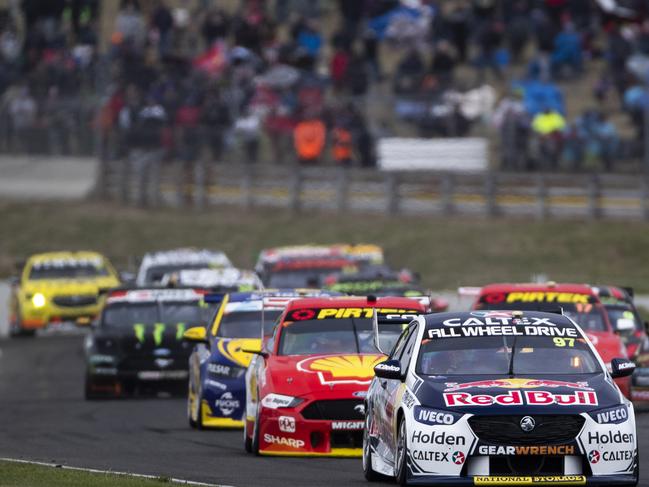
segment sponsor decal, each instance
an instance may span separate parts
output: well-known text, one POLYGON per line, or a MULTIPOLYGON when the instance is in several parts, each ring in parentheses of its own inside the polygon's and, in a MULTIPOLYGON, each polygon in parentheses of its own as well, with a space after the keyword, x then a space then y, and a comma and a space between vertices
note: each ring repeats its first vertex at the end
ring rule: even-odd
POLYGON ((570 382, 554 380, 517 378, 506 378, 502 379, 492 379, 463 383, 447 382, 445 391, 453 391, 464 390, 474 388, 479 388, 483 389, 490 388, 523 389, 546 388, 554 388, 563 387, 573 389, 587 390, 592 391, 587 382, 570 382))
POLYGON ((523 486, 528 485, 551 484, 567 485, 574 486, 586 484, 586 477, 582 475, 566 475, 564 476, 478 476, 474 477, 474 485, 518 485, 523 486))
POLYGON ((399 366, 389 364, 385 363, 379 363, 375 368, 379 370, 398 372, 401 370, 399 366))
POLYGON ((589 413, 589 414, 593 420, 600 424, 619 424, 625 422, 628 418, 628 413, 626 405, 621 405, 611 408, 597 411, 589 413))
POLYGON ((445 452, 425 450, 411 450, 411 456, 414 460, 418 460, 440 462, 449 462, 449 452, 445 452))
POLYGON ((577 303, 588 304, 592 298, 589 294, 558 292, 511 292, 509 293, 492 293, 484 295, 480 300, 488 303, 515 303, 519 302, 528 303, 533 302, 556 303, 577 303))
POLYGON ((210 387, 214 387, 221 390, 226 390, 227 388, 228 387, 224 384, 220 382, 213 380, 206 380, 206 385, 210 387))
POLYGON ((173 359, 161 358, 155 358, 154 363, 160 368, 166 368, 173 364, 174 360, 173 359))
POLYGON ((444 431, 440 433, 435 431, 428 433, 420 431, 414 431, 411 438, 412 442, 424 443, 438 445, 461 446, 466 446, 466 439, 462 436, 450 434, 444 431))
POLYGON ((560 455, 575 455, 575 446, 571 445, 559 445, 525 446, 507 446, 485 445, 480 445, 477 452, 481 455, 488 455, 492 456, 501 455, 511 456, 516 455, 551 455, 555 456, 560 455))
POLYGON ((404 392, 402 400, 404 405, 409 409, 413 409, 412 408, 415 402, 415 397, 406 389, 404 392))
POLYGON ((452 460, 454 464, 458 465, 462 465, 465 461, 465 457, 464 453, 460 451, 457 451, 452 454, 452 460))
POLYGON ((233 397, 231 392, 225 392, 215 401, 215 405, 221 412, 225 416, 230 416, 234 411, 240 407, 240 400, 233 398, 233 397))
POLYGON ((290 433, 295 433, 296 429, 296 422, 294 417, 288 416, 280 416, 278 419, 279 427, 280 431, 290 433))
POLYGON ((333 421, 331 426, 333 430, 362 430, 364 427, 364 421, 333 421))
POLYGON ((319 320, 329 319, 362 318, 372 318, 375 308, 377 314, 386 315, 384 319, 397 319, 401 320, 410 319, 414 319, 421 313, 420 310, 399 308, 379 308, 367 307, 363 308, 345 307, 339 308, 309 308, 293 310, 287 314, 285 321, 301 321, 314 319, 319 320))
POLYGON ((355 397, 363 398, 367 397, 367 391, 363 390, 359 391, 355 391, 352 395, 355 397))
POLYGON ((352 383, 365 385, 369 384, 374 374, 374 367, 385 359, 379 355, 338 355, 336 356, 316 356, 300 361, 297 365, 297 369, 302 372, 313 373, 317 374, 321 384, 326 385, 348 383, 352 383))
POLYGON ((208 372, 218 375, 226 376, 230 376, 231 371, 231 367, 226 365, 219 364, 209 363, 207 367, 208 372))
POLYGON ((415 406, 413 414, 415 420, 420 423, 428 425, 453 425, 461 416, 457 414, 453 413, 426 408, 419 406, 415 406))
POLYGON ((359 414, 364 416, 365 414, 365 405, 363 404, 358 404, 354 406, 354 410, 359 413, 359 414))
POLYGON ((276 409, 280 408, 289 407, 293 404, 296 399, 295 397, 271 393, 267 395, 262 399, 261 403, 263 407, 270 409, 276 409))
POLYGON ((617 367, 619 371, 635 368, 636 366, 634 362, 628 361, 629 362, 624 362, 618 363, 618 365, 617 367))
POLYGON ((264 440, 266 443, 286 446, 297 449, 305 447, 305 442, 302 440, 269 434, 264 434, 264 440))
POLYGON ((462 392, 444 392, 444 399, 447 406, 451 407, 474 406, 489 406, 493 405, 508 406, 518 406, 526 404, 532 406, 548 406, 552 405, 569 406, 598 405, 598 401, 596 393, 592 391, 577 391, 573 393, 563 394, 556 394, 549 391, 525 391, 514 390, 498 395, 482 394, 473 394, 462 392))
POLYGON ((591 450, 588 455, 588 459, 591 464, 597 464, 600 460, 601 456, 598 450, 591 450))
MULTIPOLYGON (((481 324, 473 323, 466 326, 464 325, 471 320, 481 321, 476 318, 470 318, 463 323, 459 321, 459 318, 452 318, 442 323, 449 328, 429 328, 427 331, 427 337, 431 339, 442 338, 476 337, 489 336, 540 336, 557 337, 580 338, 580 336, 575 328, 565 327, 557 327, 553 323, 549 326, 536 324, 519 327, 520 323, 515 323, 516 319, 509 325, 501 325, 481 324)), ((545 318, 532 318, 539 320, 548 320, 545 318)))
POLYGON ((623 433, 619 431, 614 432, 612 431, 605 432, 607 433, 591 432, 588 433, 588 443, 591 444, 604 445, 609 444, 613 444, 634 443, 634 434, 630 433, 623 433))

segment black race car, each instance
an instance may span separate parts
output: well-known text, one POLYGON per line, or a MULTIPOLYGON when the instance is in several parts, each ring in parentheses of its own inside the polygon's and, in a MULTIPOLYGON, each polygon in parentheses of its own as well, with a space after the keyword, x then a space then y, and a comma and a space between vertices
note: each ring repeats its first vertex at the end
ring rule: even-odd
MULTIPOLYGON (((537 312, 480 310, 467 313, 443 313, 418 317, 405 328, 386 361, 375 365, 375 375, 367 394, 363 450, 363 469, 368 480, 375 480, 384 475, 396 478, 401 485, 636 485, 639 473, 638 446, 633 404, 622 395, 612 378, 630 375, 636 365, 625 357, 612 359, 610 374, 583 330, 565 315, 537 312)), ((380 325, 375 322, 375 338, 380 325)))
POLYGON ((220 301, 214 297, 213 302, 205 302, 205 291, 192 289, 156 289, 115 290, 110 292, 98 323, 86 340, 85 347, 87 365, 85 387, 86 399, 127 396, 137 393, 148 393, 162 391, 184 394, 187 390, 188 360, 193 347, 181 338, 188 328, 207 325, 220 301))

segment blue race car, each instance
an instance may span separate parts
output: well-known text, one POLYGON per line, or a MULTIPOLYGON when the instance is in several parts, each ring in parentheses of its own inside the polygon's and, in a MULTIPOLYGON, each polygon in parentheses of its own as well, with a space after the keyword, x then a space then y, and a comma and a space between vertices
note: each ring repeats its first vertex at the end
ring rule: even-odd
POLYGON ((188 420, 191 427, 200 429, 207 428, 242 428, 245 409, 245 372, 253 356, 243 350, 260 349, 262 336, 269 334, 286 304, 292 299, 302 297, 326 295, 339 295, 339 293, 305 289, 301 290, 288 289, 229 293, 225 295, 214 294, 205 296, 206 302, 216 301, 221 303, 209 327, 194 327, 185 332, 184 339, 196 343, 189 360, 189 385, 187 407, 188 420))

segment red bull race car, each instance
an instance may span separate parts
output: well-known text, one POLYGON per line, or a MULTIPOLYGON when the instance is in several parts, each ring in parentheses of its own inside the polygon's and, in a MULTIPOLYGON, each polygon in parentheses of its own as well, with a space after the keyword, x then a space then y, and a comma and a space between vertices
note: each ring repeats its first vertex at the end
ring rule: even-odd
MULTIPOLYGON (((530 283, 504 284, 493 284, 482 287, 472 309, 479 310, 533 310, 561 312, 575 321, 584 331, 605 363, 609 368, 613 357, 627 357, 627 351, 621 339, 615 332, 609 320, 608 316, 595 291, 590 286, 581 284, 559 284, 551 282, 546 284, 530 283)), ((631 397, 631 377, 625 377, 617 380, 618 385, 626 397, 631 397)))
POLYGON ((261 455, 318 456, 360 456, 364 413, 364 400, 369 383, 373 376, 373 367, 383 359, 373 343, 372 317, 375 310, 387 319, 409 319, 428 310, 419 301, 395 297, 338 297, 334 298, 310 298, 291 301, 279 319, 272 336, 264 341, 262 349, 254 352, 259 356, 246 373, 246 418, 244 428, 244 440, 246 451, 261 455))
POLYGON ((403 330, 387 359, 375 366, 375 376, 367 393, 363 449, 363 468, 366 480, 375 481, 385 476, 396 478, 399 485, 636 485, 639 478, 638 441, 633 404, 620 392, 613 379, 631 375, 635 364, 623 356, 612 359, 610 372, 580 327, 567 316, 533 311, 480 311, 419 316, 403 330))

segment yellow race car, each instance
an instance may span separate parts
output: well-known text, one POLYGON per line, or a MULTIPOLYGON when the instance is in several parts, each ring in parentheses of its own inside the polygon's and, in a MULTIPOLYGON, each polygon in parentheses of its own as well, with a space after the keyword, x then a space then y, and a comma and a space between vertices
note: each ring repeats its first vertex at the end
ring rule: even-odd
POLYGON ((10 326, 12 335, 33 335, 37 329, 47 327, 50 323, 73 322, 79 325, 88 325, 100 312, 104 301, 105 291, 120 285, 118 274, 108 260, 100 253, 88 251, 77 252, 52 252, 36 254, 29 258, 22 269, 20 276, 13 282, 10 300, 10 326))

